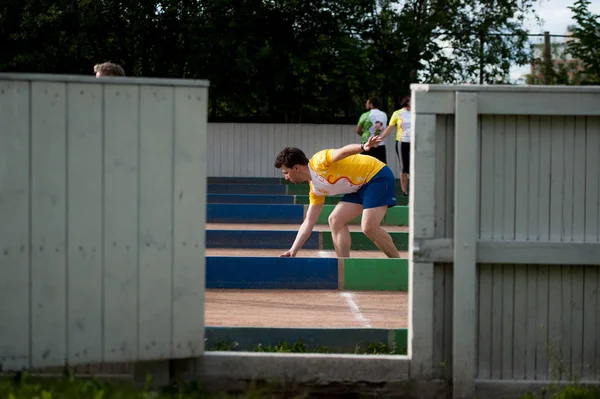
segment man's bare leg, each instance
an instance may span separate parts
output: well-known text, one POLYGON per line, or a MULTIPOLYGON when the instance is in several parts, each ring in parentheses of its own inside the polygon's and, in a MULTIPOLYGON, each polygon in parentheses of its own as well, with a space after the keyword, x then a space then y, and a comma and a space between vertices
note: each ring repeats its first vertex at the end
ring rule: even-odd
POLYGON ((331 214, 328 219, 331 230, 334 247, 338 257, 350 257, 351 238, 347 225, 351 220, 360 215, 363 209, 361 204, 339 201, 334 210, 331 214))
POLYGON ((400 254, 394 244, 390 234, 383 229, 380 225, 387 212, 388 206, 380 206, 380 207, 365 209, 362 216, 361 227, 364 234, 370 239, 390 258, 399 258, 400 254))

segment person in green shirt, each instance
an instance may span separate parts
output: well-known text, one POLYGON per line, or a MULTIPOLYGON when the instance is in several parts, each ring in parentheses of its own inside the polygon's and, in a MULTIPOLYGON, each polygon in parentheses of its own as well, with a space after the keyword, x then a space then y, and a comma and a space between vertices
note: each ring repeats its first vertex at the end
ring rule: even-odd
MULTIPOLYGON (((370 137, 380 135, 387 127, 387 117, 386 113, 378 109, 379 104, 376 98, 371 97, 366 102, 367 111, 360 116, 356 129, 356 133, 361 137, 362 144, 366 143, 370 137)), ((361 154, 369 155, 378 159, 382 162, 387 164, 387 159, 386 154, 385 143, 381 142, 377 147, 372 148, 366 152, 362 152, 361 154)))
POLYGON ((367 128, 365 128, 368 119, 369 113, 369 111, 366 111, 360 116, 359 121, 357 127, 357 132, 361 137, 361 143, 363 144, 367 142, 369 137, 370 137, 370 133, 367 128))

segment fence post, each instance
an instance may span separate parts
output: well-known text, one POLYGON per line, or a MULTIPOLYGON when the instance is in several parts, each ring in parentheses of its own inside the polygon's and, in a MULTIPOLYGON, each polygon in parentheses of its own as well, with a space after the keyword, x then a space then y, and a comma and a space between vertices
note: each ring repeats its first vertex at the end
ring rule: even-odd
POLYGON ((413 92, 411 101, 412 105, 412 124, 414 133, 411 142, 411 149, 410 182, 410 199, 409 226, 410 230, 409 253, 409 336, 408 354, 411 364, 411 378, 426 380, 432 378, 433 368, 433 337, 434 267, 432 262, 415 262, 414 256, 419 253, 418 242, 423 239, 432 239, 435 235, 435 206, 436 130, 436 114, 419 113, 419 104, 426 100, 427 92, 413 92))
POLYGON ((454 265, 453 298, 453 398, 475 398, 476 348, 476 290, 477 280, 476 250, 478 217, 478 205, 479 145, 477 93, 457 92, 455 106, 455 199, 454 222, 454 265))

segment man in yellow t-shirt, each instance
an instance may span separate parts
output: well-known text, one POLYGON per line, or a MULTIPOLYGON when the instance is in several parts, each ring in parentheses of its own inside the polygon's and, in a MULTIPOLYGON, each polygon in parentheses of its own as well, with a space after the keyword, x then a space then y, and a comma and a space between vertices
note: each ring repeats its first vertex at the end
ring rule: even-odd
POLYGON ((308 211, 290 250, 286 251, 282 256, 293 257, 305 243, 312 231, 322 210, 326 196, 344 194, 329 218, 329 224, 337 257, 350 257, 351 238, 347 224, 362 213, 361 224, 363 233, 368 237, 390 258, 400 257, 391 237, 380 225, 389 207, 396 206, 395 187, 395 178, 390 168, 378 159, 360 153, 375 147, 382 140, 377 136, 372 136, 364 144, 352 144, 336 149, 327 149, 318 152, 309 160, 301 149, 293 147, 286 147, 277 155, 274 166, 281 169, 285 179, 295 183, 309 182, 310 190, 308 211))

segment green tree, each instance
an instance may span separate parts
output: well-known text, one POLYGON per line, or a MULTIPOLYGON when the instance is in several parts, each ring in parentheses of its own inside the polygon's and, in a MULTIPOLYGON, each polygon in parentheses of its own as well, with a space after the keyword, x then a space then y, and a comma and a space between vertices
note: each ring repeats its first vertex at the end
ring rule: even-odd
POLYGON ((569 7, 573 13, 573 17, 577 24, 571 28, 575 40, 569 41, 568 46, 569 52, 576 58, 582 61, 584 79, 582 84, 597 84, 600 80, 600 15, 595 15, 590 12, 589 7, 592 1, 588 0, 577 0, 573 6, 569 7))
POLYGON ((409 84, 417 82, 436 83, 495 82, 506 77, 510 63, 523 63, 527 52, 524 39, 523 20, 537 0, 168 0, 4 0, 0 6, 0 71, 91 74, 93 64, 109 60, 122 64, 129 76, 142 76, 210 79, 210 115, 211 121, 314 122, 355 123, 364 109, 365 98, 372 95, 380 97, 383 109, 391 113, 398 98, 409 93, 409 84))
MULTIPOLYGON (((553 68, 549 70, 550 76, 550 84, 555 85, 581 85, 585 78, 580 59, 573 58, 569 51, 568 44, 569 40, 561 43, 553 42, 550 45, 550 51, 551 61, 553 68)), ((544 63, 542 55, 544 48, 544 44, 534 44, 532 46, 534 57, 531 62, 532 72, 525 75, 526 83, 530 85, 538 85, 545 84, 544 75, 544 63)))

